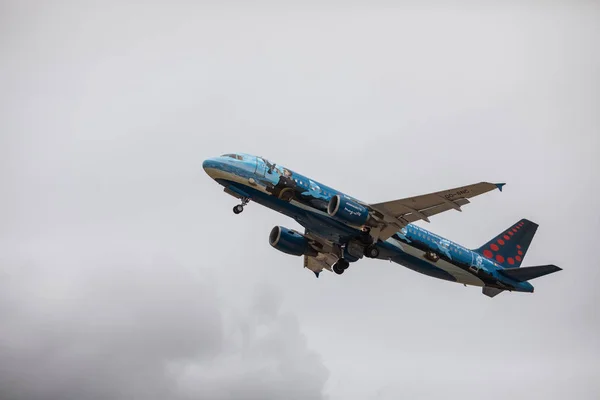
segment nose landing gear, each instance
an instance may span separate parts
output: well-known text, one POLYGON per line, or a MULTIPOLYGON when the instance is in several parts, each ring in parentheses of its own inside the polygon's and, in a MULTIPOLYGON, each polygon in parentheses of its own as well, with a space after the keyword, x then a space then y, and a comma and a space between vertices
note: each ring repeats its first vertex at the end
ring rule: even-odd
POLYGON ((233 207, 233 211, 235 214, 239 214, 244 210, 244 206, 248 204, 250 200, 250 199, 245 197, 241 199, 242 203, 233 207))

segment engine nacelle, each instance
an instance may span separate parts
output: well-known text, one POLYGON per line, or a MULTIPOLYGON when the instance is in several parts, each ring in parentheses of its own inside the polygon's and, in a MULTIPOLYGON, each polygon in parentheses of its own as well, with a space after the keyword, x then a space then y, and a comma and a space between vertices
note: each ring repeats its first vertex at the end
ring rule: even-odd
POLYGON ((287 228, 279 226, 275 226, 271 231, 269 237, 269 242, 271 246, 278 250, 288 254, 298 256, 305 255, 316 255, 317 252, 311 247, 307 238, 297 232, 287 228))
POLYGON ((332 197, 328 205, 328 213, 329 215, 350 225, 357 226, 363 226, 369 219, 369 212, 367 208, 350 199, 345 196, 335 195, 337 196, 332 197))

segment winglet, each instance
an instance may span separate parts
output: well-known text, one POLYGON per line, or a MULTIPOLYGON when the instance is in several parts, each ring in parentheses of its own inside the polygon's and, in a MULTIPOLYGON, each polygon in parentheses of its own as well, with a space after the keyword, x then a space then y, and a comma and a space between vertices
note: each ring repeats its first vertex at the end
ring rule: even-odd
POLYGON ((503 188, 503 186, 507 183, 495 183, 495 185, 499 190, 500 191, 502 192, 503 188))

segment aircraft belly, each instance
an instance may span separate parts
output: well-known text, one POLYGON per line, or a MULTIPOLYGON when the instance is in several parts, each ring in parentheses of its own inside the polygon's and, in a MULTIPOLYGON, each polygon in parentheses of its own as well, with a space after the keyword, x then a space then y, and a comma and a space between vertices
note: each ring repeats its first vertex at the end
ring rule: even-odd
POLYGON ((484 282, 470 272, 463 269, 442 259, 440 259, 435 263, 425 258, 423 250, 411 246, 403 243, 401 249, 406 253, 420 259, 421 260, 436 268, 441 269, 455 278, 456 282, 469 285, 478 286, 484 286, 484 282))
POLYGON ((469 272, 463 269, 444 260, 440 259, 435 263, 437 267, 444 270, 452 275, 456 278, 457 282, 469 285, 480 286, 484 286, 484 282, 476 276, 469 272))
POLYGON ((228 181, 240 184, 268 194, 268 193, 265 187, 256 183, 253 184, 252 182, 256 182, 253 177, 243 177, 233 173, 221 170, 214 168, 207 168, 206 171, 209 176, 217 181, 221 180, 228 181))

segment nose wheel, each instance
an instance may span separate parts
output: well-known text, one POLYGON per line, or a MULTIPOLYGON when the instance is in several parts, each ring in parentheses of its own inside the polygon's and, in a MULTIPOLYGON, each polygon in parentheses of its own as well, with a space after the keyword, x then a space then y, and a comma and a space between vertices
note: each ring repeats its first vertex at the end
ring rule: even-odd
POLYGON ((234 214, 239 214, 244 210, 244 206, 248 204, 250 200, 249 198, 242 198, 242 203, 233 207, 233 210, 234 214))

